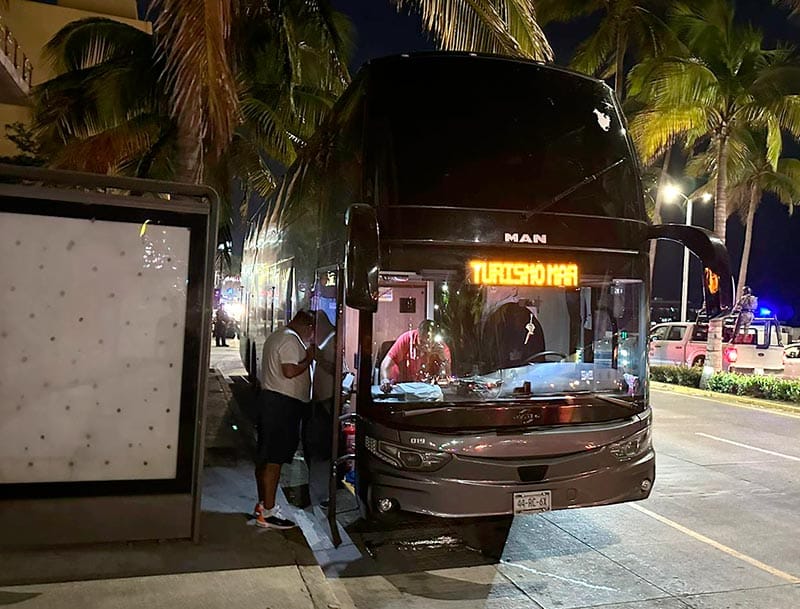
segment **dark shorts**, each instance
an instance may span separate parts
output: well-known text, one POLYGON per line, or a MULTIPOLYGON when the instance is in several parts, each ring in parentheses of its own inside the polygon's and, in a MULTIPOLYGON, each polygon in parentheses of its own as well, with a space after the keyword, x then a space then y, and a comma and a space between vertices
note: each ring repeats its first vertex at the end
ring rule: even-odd
POLYGON ((299 443, 301 415, 307 406, 304 402, 282 394, 267 390, 260 393, 256 425, 257 437, 256 464, 261 465, 269 463, 278 464, 291 463, 299 443))

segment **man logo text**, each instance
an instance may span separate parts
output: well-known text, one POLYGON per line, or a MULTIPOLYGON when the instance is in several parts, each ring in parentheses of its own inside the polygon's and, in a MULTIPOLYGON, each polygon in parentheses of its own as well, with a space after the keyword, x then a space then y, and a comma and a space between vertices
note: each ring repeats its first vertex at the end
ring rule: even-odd
POLYGON ((545 234, 512 233, 504 233, 504 239, 506 243, 518 243, 541 244, 547 244, 547 235, 545 234))

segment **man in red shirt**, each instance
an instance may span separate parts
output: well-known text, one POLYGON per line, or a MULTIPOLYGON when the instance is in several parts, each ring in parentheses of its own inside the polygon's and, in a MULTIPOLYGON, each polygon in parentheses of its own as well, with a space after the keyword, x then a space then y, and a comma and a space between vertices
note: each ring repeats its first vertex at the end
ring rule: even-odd
POLYGON ((381 363, 380 370, 382 391, 390 392, 392 384, 399 382, 431 382, 437 378, 451 376, 451 356, 449 348, 443 341, 436 323, 431 320, 423 320, 417 329, 409 330, 399 336, 381 363))

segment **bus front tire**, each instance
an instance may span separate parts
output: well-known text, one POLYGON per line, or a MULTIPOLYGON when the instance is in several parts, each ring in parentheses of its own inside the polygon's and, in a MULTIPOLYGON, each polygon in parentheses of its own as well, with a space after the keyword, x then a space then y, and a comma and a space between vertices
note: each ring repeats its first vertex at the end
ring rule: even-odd
POLYGON ((705 356, 699 356, 694 359, 692 363, 692 367, 703 367, 705 363, 705 356))

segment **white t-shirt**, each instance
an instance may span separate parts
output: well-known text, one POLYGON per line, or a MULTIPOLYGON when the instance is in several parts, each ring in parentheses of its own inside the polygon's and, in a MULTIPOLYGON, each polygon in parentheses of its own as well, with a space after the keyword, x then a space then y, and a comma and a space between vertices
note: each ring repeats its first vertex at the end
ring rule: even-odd
POLYGON ((285 377, 282 370, 282 364, 298 364, 306 357, 306 347, 297 333, 287 327, 272 332, 264 344, 262 359, 262 387, 266 389, 306 402, 310 401, 310 374, 308 368, 301 374, 293 378, 285 377))

